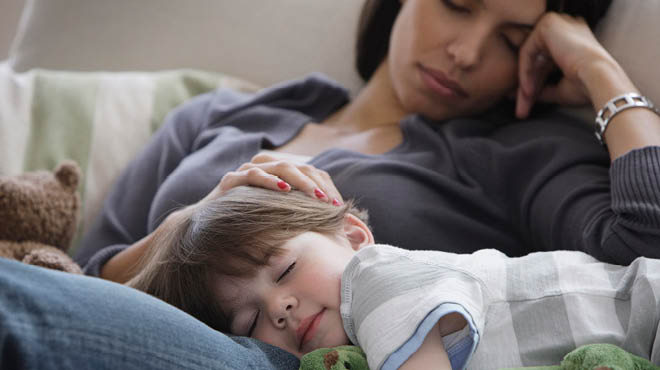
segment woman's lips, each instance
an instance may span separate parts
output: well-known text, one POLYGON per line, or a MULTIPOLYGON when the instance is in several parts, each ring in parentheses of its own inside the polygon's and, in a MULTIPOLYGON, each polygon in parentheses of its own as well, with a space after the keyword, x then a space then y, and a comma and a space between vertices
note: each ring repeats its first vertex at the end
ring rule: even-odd
POLYGON ((446 97, 456 97, 465 99, 469 97, 466 91, 456 82, 448 78, 441 71, 428 68, 420 64, 418 64, 423 82, 432 90, 439 95, 446 97))
POLYGON ((302 347, 314 337, 316 331, 325 311, 325 308, 319 312, 304 319, 296 331, 296 335, 299 342, 299 351, 302 351, 302 347))

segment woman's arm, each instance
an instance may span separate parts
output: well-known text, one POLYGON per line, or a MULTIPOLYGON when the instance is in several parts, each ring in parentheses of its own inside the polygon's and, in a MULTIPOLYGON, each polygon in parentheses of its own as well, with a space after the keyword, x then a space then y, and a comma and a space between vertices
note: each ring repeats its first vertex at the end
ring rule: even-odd
POLYGON ((150 246, 150 242, 154 239, 154 233, 151 233, 132 245, 113 256, 101 269, 100 277, 112 281, 123 284, 130 280, 140 269, 140 262, 150 246))
MULTIPOLYGON (((131 279, 140 271, 147 260, 153 258, 153 254, 151 248, 157 248, 159 236, 163 235, 166 237, 171 229, 175 229, 182 219, 190 216, 190 211, 196 205, 193 205, 180 209, 168 215, 164 221, 153 231, 132 245, 116 254, 105 263, 101 270, 100 277, 105 279, 114 281, 122 284, 127 282, 131 279)), ((217 187, 206 196, 213 196, 217 191, 217 187)), ((205 198, 199 202, 204 201, 205 198)))
MULTIPOLYGON (((603 139, 607 146, 612 161, 618 158, 634 149, 650 146, 660 145, 660 115, 648 109, 632 108, 623 111, 612 118, 605 133, 603 139)), ((590 93, 590 99, 594 109, 601 109, 611 98, 630 92, 640 93, 619 65, 615 63, 600 62, 584 69, 581 73, 581 77, 590 93)))
MULTIPOLYGON (((539 100, 569 105, 591 104, 595 111, 599 111, 612 98, 631 92, 640 93, 618 63, 600 44, 584 21, 565 15, 554 13, 549 13, 541 18, 521 49, 519 61, 519 73, 520 83, 517 102, 517 114, 521 119, 527 116, 535 100, 539 100), (557 85, 544 86, 547 75, 555 65, 563 72, 563 78, 557 85)), ((607 144, 611 161, 634 149, 660 144, 660 116, 649 109, 641 108, 631 108, 623 111, 612 119, 604 135, 604 142, 607 144)))
MULTIPOLYGON (((532 140, 538 139, 537 148, 527 148, 518 141, 516 158, 525 158, 524 165, 512 157, 498 164, 501 168, 497 176, 510 177, 512 181, 501 181, 502 186, 492 191, 514 215, 514 227, 520 230, 523 240, 535 250, 575 249, 586 252, 599 259, 612 263, 627 264, 639 256, 660 258, 660 251, 656 247, 660 241, 660 185, 658 164, 660 156, 660 116, 647 108, 631 108, 623 111, 612 119, 603 137, 607 146, 611 168, 601 161, 602 149, 591 143, 597 124, 591 123, 591 134, 572 130, 556 120, 570 120, 564 116, 537 126, 536 132, 526 134, 532 140)), ((517 116, 526 117, 535 100, 571 105, 591 104, 597 112, 610 100, 624 93, 639 92, 619 64, 599 43, 583 20, 555 13, 548 13, 541 18, 521 49, 519 61, 519 87, 517 103, 517 116), (547 74, 557 66, 564 75, 557 85, 544 85, 547 74)))

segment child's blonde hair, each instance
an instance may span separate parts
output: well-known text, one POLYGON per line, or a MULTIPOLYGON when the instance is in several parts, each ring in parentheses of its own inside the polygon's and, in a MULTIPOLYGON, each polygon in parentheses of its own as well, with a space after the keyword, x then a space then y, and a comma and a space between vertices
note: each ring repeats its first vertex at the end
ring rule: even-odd
POLYGON ((268 264, 270 257, 281 253, 280 246, 288 240, 305 232, 317 232, 332 236, 338 235, 343 229, 346 213, 352 214, 367 222, 367 213, 356 208, 350 200, 340 207, 316 200, 299 191, 279 192, 254 187, 242 186, 233 189, 221 196, 211 200, 206 200, 182 210, 173 227, 156 235, 150 249, 145 255, 140 272, 126 284, 157 297, 191 314, 216 330, 228 332, 227 316, 215 300, 211 283, 213 277, 221 276, 246 278, 253 277, 260 268, 268 264))

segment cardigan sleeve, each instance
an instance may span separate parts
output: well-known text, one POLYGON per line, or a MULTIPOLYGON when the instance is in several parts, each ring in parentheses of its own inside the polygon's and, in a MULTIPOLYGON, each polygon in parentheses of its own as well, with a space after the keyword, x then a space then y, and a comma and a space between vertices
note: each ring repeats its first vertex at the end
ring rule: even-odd
POLYGON ((592 138, 592 133, 583 126, 560 122, 568 118, 561 116, 554 116, 537 122, 524 122, 502 130, 493 136, 498 144, 489 146, 480 159, 491 164, 482 176, 483 181, 491 182, 495 186, 485 187, 492 191, 491 195, 511 216, 514 228, 532 251, 555 250, 581 250, 607 263, 628 264, 638 256, 660 258, 660 160, 660 147, 646 147, 632 151, 615 160, 611 165, 607 151, 592 138))

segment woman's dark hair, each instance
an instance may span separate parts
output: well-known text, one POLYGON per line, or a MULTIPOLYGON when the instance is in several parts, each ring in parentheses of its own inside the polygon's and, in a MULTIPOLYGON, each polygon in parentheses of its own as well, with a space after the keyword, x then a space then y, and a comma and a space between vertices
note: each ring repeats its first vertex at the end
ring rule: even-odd
POLYGON ((581 0, 577 1, 573 0, 547 0, 547 11, 552 11, 567 14, 573 16, 584 18, 587 23, 592 30, 596 27, 598 23, 605 15, 611 4, 612 0, 581 0))
POLYGON ((366 0, 363 6, 359 20, 356 49, 356 66, 359 74, 364 81, 368 81, 387 55, 389 47, 390 35, 395 20, 401 8, 401 4, 399 0, 366 0))
MULTIPOLYGON (((365 0, 359 21, 356 48, 356 66, 359 74, 364 81, 368 81, 386 56, 388 52, 390 35, 395 20, 401 8, 401 0, 365 0)), ((547 10, 583 17, 593 30, 607 12, 612 0, 547 0, 547 10)))

